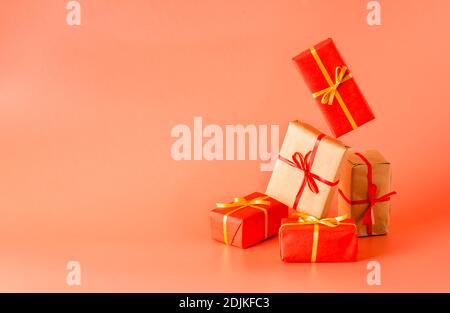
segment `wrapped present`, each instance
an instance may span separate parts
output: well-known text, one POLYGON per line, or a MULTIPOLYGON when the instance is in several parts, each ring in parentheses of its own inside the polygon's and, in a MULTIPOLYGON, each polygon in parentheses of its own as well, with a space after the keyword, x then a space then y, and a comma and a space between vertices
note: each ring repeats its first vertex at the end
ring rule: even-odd
POLYGON ((313 96, 317 101, 321 110, 328 122, 335 136, 338 137, 366 123, 375 118, 368 104, 360 90, 352 74, 349 70, 338 51, 331 38, 323 41, 293 58, 313 96))
POLYGON ((228 203, 218 203, 216 209, 211 211, 210 215, 212 234, 213 238, 226 244, 244 248, 246 248, 277 234, 282 218, 288 217, 288 207, 276 200, 268 196, 261 193, 255 192, 243 198, 235 198, 234 202, 228 203))
POLYGON ((339 184, 339 195, 338 208, 339 214, 347 214, 353 218, 356 222, 359 236, 378 235, 386 234, 389 229, 390 203, 390 199, 396 192, 391 190, 391 165, 377 150, 371 150, 363 153, 354 153, 349 156, 347 162, 344 162, 341 180, 339 184))
POLYGON ((341 142, 333 138, 326 136, 308 124, 296 121, 290 123, 281 148, 279 157, 276 163, 270 180, 266 190, 266 194, 291 207, 298 211, 304 212, 319 218, 325 216, 331 200, 336 185, 338 184, 338 179, 340 166, 348 148, 341 142))
POLYGON ((298 218, 287 218, 282 220, 282 224, 279 230, 280 253, 282 261, 289 262, 351 262, 357 260, 358 246, 356 231, 356 226, 352 219, 348 219, 345 215, 331 218, 318 219, 312 216, 297 212, 298 218))

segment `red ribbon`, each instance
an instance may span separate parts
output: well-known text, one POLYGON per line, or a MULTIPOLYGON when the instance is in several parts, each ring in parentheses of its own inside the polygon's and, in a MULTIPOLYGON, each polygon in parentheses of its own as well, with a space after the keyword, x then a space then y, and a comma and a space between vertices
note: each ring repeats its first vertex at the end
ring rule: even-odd
POLYGON ((372 181, 372 166, 368 160, 360 153, 355 153, 355 155, 359 156, 367 166, 368 172, 367 176, 368 184, 368 198, 363 200, 351 200, 345 196, 341 189, 338 190, 339 193, 346 202, 351 205, 362 204, 370 204, 364 215, 362 222, 362 224, 367 226, 367 231, 368 235, 372 235, 372 224, 373 226, 372 217, 372 211, 373 207, 376 203, 381 202, 389 201, 391 196, 395 195, 397 193, 394 191, 390 192, 379 197, 376 197, 377 187, 372 181))
POLYGON ((298 192, 294 203, 292 208, 297 209, 298 203, 306 185, 308 185, 309 189, 315 194, 319 193, 319 189, 317 185, 316 180, 317 180, 331 187, 337 185, 339 181, 331 182, 311 172, 311 170, 320 141, 326 136, 324 134, 320 134, 317 138, 313 150, 309 151, 304 157, 300 152, 295 152, 292 156, 292 160, 287 159, 279 155, 279 159, 284 162, 291 166, 299 169, 303 171, 304 175, 303 180, 298 192))

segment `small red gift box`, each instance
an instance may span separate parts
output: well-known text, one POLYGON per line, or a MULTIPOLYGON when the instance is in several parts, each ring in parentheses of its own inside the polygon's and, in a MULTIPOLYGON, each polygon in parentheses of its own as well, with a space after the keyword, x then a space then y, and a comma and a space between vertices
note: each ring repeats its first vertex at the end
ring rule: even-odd
POLYGON ((358 243, 357 242, 356 225, 352 219, 348 219, 344 216, 333 218, 318 219, 307 214, 297 213, 300 218, 287 218, 282 220, 282 224, 279 230, 279 238, 281 259, 286 262, 352 262, 357 260, 358 243))
POLYGON ((288 207, 276 200, 262 193, 256 192, 242 198, 236 198, 234 202, 230 203, 217 204, 217 208, 212 210, 210 215, 212 234, 213 238, 228 245, 246 248, 277 234, 281 223, 281 219, 288 216, 288 207))
POLYGON ((368 104, 351 73, 339 53, 331 38, 323 41, 293 58, 314 98, 316 98, 320 108, 333 132, 336 138, 366 123, 375 118, 368 104))

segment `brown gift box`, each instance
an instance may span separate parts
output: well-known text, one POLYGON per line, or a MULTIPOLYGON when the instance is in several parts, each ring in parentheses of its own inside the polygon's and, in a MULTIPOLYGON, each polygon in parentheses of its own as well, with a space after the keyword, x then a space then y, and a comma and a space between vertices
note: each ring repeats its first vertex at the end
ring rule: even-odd
POLYGON ((377 150, 370 150, 362 153, 352 153, 344 163, 339 184, 339 192, 338 209, 339 215, 346 214, 350 217, 355 220, 359 236, 378 235, 382 235, 388 233, 389 229, 390 211, 390 197, 396 193, 391 191, 391 165, 377 150), (363 157, 370 163, 371 172, 372 187, 369 187, 369 168, 363 157), (371 193, 368 192, 372 189, 371 193))
POLYGON ((298 121, 290 122, 281 148, 279 158, 276 163, 266 191, 267 195, 297 210, 319 218, 325 216, 334 192, 336 188, 332 188, 337 184, 340 167, 348 148, 340 141, 324 135, 312 126, 298 121))

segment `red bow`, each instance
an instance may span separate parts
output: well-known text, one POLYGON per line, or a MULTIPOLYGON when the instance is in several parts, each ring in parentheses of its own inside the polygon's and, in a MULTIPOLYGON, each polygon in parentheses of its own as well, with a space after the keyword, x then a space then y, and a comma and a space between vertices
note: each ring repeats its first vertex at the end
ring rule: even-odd
POLYGON ((372 181, 372 166, 368 160, 360 153, 355 153, 355 155, 359 156, 367 166, 368 172, 367 176, 368 184, 368 198, 363 200, 351 200, 345 196, 343 192, 339 188, 338 192, 347 203, 351 205, 364 204, 369 204, 367 209, 362 220, 362 224, 366 226, 368 235, 372 235, 372 224, 373 226, 372 217, 372 211, 373 207, 376 203, 381 202, 389 201, 391 196, 395 195, 397 193, 394 191, 390 192, 381 196, 377 198, 376 195, 377 191, 377 187, 372 181))
POLYGON ((315 194, 319 193, 319 189, 317 185, 316 180, 317 180, 329 186, 335 186, 339 181, 331 182, 311 172, 312 167, 317 150, 320 143, 321 139, 325 137, 325 134, 320 134, 317 138, 314 148, 310 151, 304 156, 299 152, 295 152, 292 156, 292 160, 287 159, 279 155, 279 159, 284 162, 291 166, 299 169, 303 171, 304 175, 303 180, 295 199, 293 206, 294 209, 296 209, 300 198, 307 183, 310 190, 315 194))

